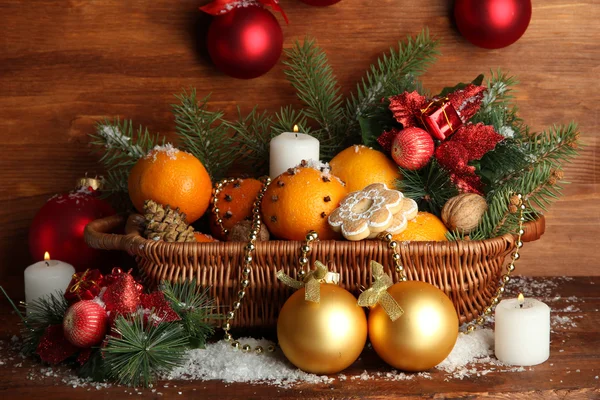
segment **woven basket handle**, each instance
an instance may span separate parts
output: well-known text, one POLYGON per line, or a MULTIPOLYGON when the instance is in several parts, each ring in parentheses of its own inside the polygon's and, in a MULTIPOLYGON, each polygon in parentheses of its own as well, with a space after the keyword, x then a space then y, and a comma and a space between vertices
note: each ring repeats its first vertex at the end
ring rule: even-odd
POLYGON ((146 240, 141 235, 141 229, 140 222, 143 217, 138 214, 131 214, 129 217, 125 214, 118 214, 112 216, 90 222, 86 227, 84 231, 84 239, 89 246, 96 249, 109 250, 119 250, 126 251, 132 255, 139 255, 143 253, 143 245, 146 240), (115 232, 122 232, 124 228, 126 235, 112 233, 115 232))

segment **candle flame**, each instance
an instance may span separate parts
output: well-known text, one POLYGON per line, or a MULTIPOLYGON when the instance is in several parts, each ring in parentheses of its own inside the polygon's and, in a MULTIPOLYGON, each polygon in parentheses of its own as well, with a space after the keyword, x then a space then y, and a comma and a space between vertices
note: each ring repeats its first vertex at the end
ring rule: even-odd
POLYGON ((522 306, 524 303, 525 299, 523 294, 521 293, 520 292, 517 299, 520 306, 522 306))
POLYGON ((294 133, 298 133, 299 131, 298 125, 294 125, 293 130, 294 133))
POLYGON ((50 256, 49 252, 45 252, 44 257, 44 259, 45 261, 50 260, 50 256))

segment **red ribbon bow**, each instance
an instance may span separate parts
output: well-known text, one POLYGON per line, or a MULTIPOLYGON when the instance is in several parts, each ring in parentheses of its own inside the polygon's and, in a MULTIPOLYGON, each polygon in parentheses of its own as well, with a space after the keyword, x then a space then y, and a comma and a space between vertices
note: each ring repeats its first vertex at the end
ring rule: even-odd
POLYGON ((200 10, 214 16, 225 14, 236 8, 255 6, 267 6, 272 8, 276 12, 280 12, 286 23, 289 23, 287 16, 279 4, 279 0, 214 0, 214 1, 204 6, 200 7, 200 10))

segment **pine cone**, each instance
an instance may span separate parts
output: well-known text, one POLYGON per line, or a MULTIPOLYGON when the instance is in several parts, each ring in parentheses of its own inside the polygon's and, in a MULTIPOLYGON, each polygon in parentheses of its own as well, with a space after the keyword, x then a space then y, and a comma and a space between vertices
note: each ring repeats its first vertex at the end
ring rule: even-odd
POLYGON ((193 228, 186 223, 186 216, 177 207, 174 211, 168 204, 166 207, 151 200, 147 200, 144 205, 145 230, 144 235, 147 239, 156 240, 162 240, 166 242, 195 242, 194 232, 193 228))

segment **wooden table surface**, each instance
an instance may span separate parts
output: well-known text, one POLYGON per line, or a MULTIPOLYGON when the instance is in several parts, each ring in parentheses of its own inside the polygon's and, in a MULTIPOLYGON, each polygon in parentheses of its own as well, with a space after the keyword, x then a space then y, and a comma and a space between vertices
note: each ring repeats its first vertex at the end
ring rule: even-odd
MULTIPOLYGON (((0 0, 0 282, 9 283, 12 296, 22 294, 22 270, 31 263, 27 248, 27 230, 36 211, 53 194, 70 190, 76 177, 102 172, 95 156, 90 156, 88 136, 97 120, 107 117, 130 118, 154 131, 170 135, 175 131, 170 106, 174 101, 173 94, 194 85, 202 95, 212 92, 212 107, 233 114, 237 105, 245 112, 256 106, 275 112, 280 106, 296 102, 295 94, 285 80, 281 63, 260 79, 245 81, 226 77, 214 68, 203 51, 206 27, 210 20, 197 9, 209 0, 0 0)), ((461 37, 452 22, 452 1, 345 0, 329 8, 310 7, 299 0, 280 0, 290 19, 289 26, 282 22, 285 48, 307 35, 314 36, 327 53, 344 93, 349 93, 373 61, 396 42, 427 27, 440 40, 443 55, 424 77, 425 86, 434 91, 500 67, 518 76, 522 83, 516 97, 523 117, 534 130, 542 130, 554 123, 579 122, 586 145, 580 158, 565 170, 568 184, 564 196, 548 215, 545 239, 525 247, 520 273, 535 275, 598 275, 600 247, 595 245, 600 233, 600 160, 599 122, 600 87, 597 76, 600 72, 600 4, 598 0, 555 0, 533 1, 533 16, 527 32, 518 42, 508 48, 491 51, 475 47, 461 37)))
MULTIPOLYGON (((100 388, 88 387, 71 388, 63 382, 66 373, 49 373, 42 365, 29 360, 23 360, 13 352, 7 350, 12 336, 18 333, 16 315, 10 312, 6 300, 1 303, 0 314, 4 323, 0 325, 0 362, 0 398, 13 400, 37 398, 54 399, 115 399, 136 397, 160 399, 184 398, 221 399, 350 399, 435 398, 538 399, 600 399, 600 277, 579 277, 572 279, 535 278, 535 284, 512 284, 508 296, 513 297, 519 286, 529 286, 534 288, 524 293, 537 293, 552 309, 553 322, 550 360, 540 365, 526 368, 521 372, 501 372, 495 371, 461 380, 435 369, 430 372, 430 379, 416 376, 409 380, 393 381, 377 378, 367 380, 351 379, 366 371, 370 375, 391 370, 370 350, 365 350, 360 360, 343 372, 347 377, 346 381, 335 380, 329 384, 300 384, 288 389, 273 386, 238 383, 226 384, 220 381, 180 381, 158 382, 154 390, 119 387, 100 388), (559 318, 567 318, 577 326, 572 326, 568 323, 554 324, 559 318), (542 291, 535 287, 546 287, 542 291)), ((479 370, 486 365, 474 365, 479 370)))

